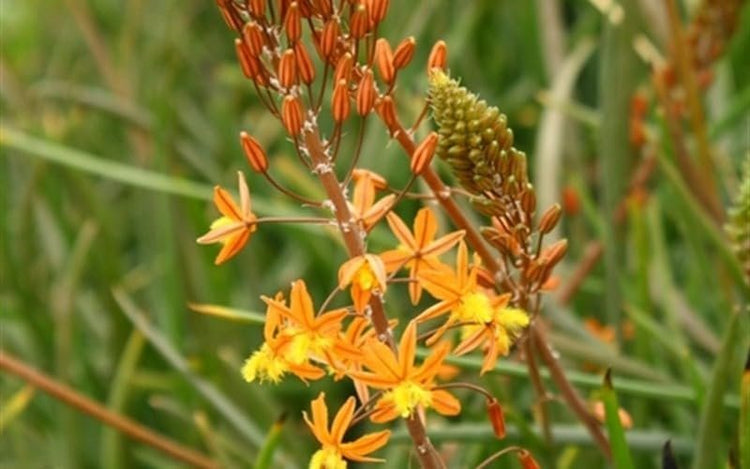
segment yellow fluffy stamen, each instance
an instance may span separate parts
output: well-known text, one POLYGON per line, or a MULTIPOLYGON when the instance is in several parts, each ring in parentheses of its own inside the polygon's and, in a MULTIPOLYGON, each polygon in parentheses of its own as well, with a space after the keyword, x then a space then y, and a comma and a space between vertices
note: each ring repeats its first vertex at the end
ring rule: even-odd
POLYGON ((309 469, 347 469, 347 462, 342 457, 341 453, 332 447, 327 446, 315 452, 310 461, 309 469))
POLYGON ((267 344, 263 344, 261 348, 250 356, 245 362, 241 370, 243 377, 246 381, 251 382, 258 378, 261 382, 268 380, 274 383, 278 383, 283 376, 288 370, 288 363, 281 357, 277 356, 267 344))
POLYGON ((400 384, 387 394, 387 397, 391 399, 401 417, 408 418, 419 405, 425 408, 431 407, 432 401, 432 397, 430 391, 419 385, 411 381, 407 381, 400 384))

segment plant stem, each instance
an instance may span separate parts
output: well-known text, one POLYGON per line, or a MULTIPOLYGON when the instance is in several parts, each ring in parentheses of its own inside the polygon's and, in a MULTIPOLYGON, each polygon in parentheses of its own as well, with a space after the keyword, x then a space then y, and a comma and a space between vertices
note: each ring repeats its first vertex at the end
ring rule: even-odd
MULTIPOLYGON (((352 215, 341 187, 325 152, 317 127, 305 130, 303 138, 313 163, 313 167, 323 168, 317 172, 320 181, 333 205, 336 219, 350 258, 361 256, 366 253, 364 241, 366 234, 357 223, 352 215)), ((407 427, 415 446, 416 452, 422 468, 427 469, 436 469, 442 467, 441 459, 426 434, 424 423, 416 413, 406 420, 407 427)), ((397 349, 390 330, 381 297, 377 295, 372 295, 370 302, 372 322, 378 337, 392 349, 395 353, 397 349)))
POLYGON ((204 455, 183 446, 158 434, 128 418, 110 411, 98 403, 82 395, 73 389, 41 373, 4 351, 0 349, 0 369, 17 376, 57 399, 89 415, 137 440, 149 445, 180 461, 199 468, 217 469, 218 465, 204 455))

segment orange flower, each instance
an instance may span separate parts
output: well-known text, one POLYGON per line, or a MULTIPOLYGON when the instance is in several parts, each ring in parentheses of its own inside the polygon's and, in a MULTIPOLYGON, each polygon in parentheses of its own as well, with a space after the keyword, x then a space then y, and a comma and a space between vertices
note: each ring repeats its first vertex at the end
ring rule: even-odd
POLYGON ((392 350, 382 342, 373 341, 368 344, 362 357, 363 364, 372 372, 361 372, 351 371, 349 375, 372 387, 386 391, 375 405, 371 420, 378 423, 387 422, 398 417, 407 418, 412 416, 416 410, 432 407, 438 412, 444 415, 457 415, 461 410, 460 402, 449 392, 436 388, 434 381, 435 377, 441 369, 442 362, 449 352, 450 345, 446 343, 439 344, 418 368, 414 365, 417 337, 416 323, 411 321, 404 332, 399 345, 398 356, 395 356, 392 350))
POLYGON ((284 302, 262 296, 264 302, 281 317, 288 321, 281 326, 280 334, 289 339, 284 352, 285 359, 293 364, 301 364, 313 359, 331 364, 335 362, 333 354, 352 359, 359 358, 360 352, 356 348, 349 346, 342 340, 339 334, 342 328, 342 320, 347 314, 347 310, 342 308, 319 314, 316 318, 313 308, 312 300, 308 292, 304 280, 298 280, 292 283, 291 296, 291 303, 288 308, 284 302))
POLYGON ((361 314, 364 310, 370 299, 373 293, 384 293, 386 289, 386 276, 385 267, 382 260, 377 256, 370 254, 366 254, 351 259, 343 264, 340 268, 338 273, 339 283, 339 288, 344 289, 347 285, 351 284, 351 295, 354 305, 356 311, 361 314))
POLYGON ((391 194, 386 196, 375 202, 375 198, 377 190, 382 190, 388 187, 385 179, 381 176, 371 171, 360 169, 354 169, 352 175, 354 186, 352 200, 350 204, 350 209, 354 217, 365 229, 369 229, 386 214, 391 207, 396 195, 391 194))
POLYGON ((223 216, 214 221, 211 225, 209 232, 197 239, 197 243, 204 244, 219 242, 224 245, 215 260, 216 265, 223 263, 238 253, 244 246, 257 227, 255 222, 257 218, 251 211, 251 202, 248 187, 242 172, 238 172, 240 199, 239 208, 229 192, 219 186, 215 186, 213 201, 219 211, 223 216))
POLYGON ((422 287, 417 279, 420 272, 426 270, 434 270, 438 268, 437 257, 453 247, 466 234, 463 230, 454 232, 434 240, 437 229, 437 221, 433 212, 428 208, 423 208, 417 214, 414 224, 414 235, 409 231, 402 219, 392 212, 387 215, 387 221, 392 231, 400 243, 396 249, 385 252, 379 255, 385 264, 386 272, 390 273, 405 266, 409 269, 409 277, 412 281, 409 285, 409 293, 412 304, 418 303, 421 297, 422 287))
POLYGON ((352 421, 355 405, 355 397, 349 397, 342 407, 337 413, 329 431, 328 422, 328 411, 325 401, 325 394, 321 392, 319 396, 312 403, 312 422, 308 417, 307 413, 303 412, 304 419, 316 438, 323 446, 312 457, 309 465, 310 469, 345 469, 347 464, 344 458, 352 461, 363 462, 381 462, 384 461, 366 456, 377 450, 386 444, 390 436, 390 430, 382 431, 365 435, 351 442, 342 443, 343 438, 352 421))
POLYGON ((278 333, 283 326, 282 318, 279 312, 278 304, 283 304, 283 296, 278 294, 273 304, 268 305, 266 316, 266 322, 264 326, 264 344, 246 360, 241 371, 245 381, 252 382, 258 379, 262 382, 268 380, 274 383, 278 383, 286 372, 291 372, 304 381, 308 379, 313 380, 322 378, 325 374, 323 370, 305 361, 298 363, 291 363, 286 356, 286 351, 292 339, 291 336, 278 333))

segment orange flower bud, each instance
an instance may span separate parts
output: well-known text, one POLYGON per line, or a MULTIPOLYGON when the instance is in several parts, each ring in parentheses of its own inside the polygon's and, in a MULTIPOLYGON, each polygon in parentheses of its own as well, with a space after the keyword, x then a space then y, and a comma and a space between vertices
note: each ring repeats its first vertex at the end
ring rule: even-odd
POLYGON ((253 21, 246 23, 242 30, 243 39, 251 54, 256 57, 261 55, 265 41, 264 32, 263 34, 262 27, 257 23, 253 21))
POLYGON ((390 96, 385 96, 377 107, 377 111, 381 118, 388 128, 391 133, 395 132, 395 130, 399 128, 399 124, 397 116, 394 102, 390 96))
POLYGON ((375 62, 378 68, 382 80, 386 83, 391 85, 395 77, 395 71, 393 63, 393 55, 391 47, 387 40, 384 37, 377 40, 375 47, 375 62))
POLYGON ((284 26, 289 43, 294 43, 298 41, 301 36, 302 29, 301 28, 301 14, 299 6, 297 2, 292 2, 288 9, 284 21, 284 26))
POLYGON ((337 82, 332 97, 332 113, 335 122, 340 123, 344 121, 349 116, 350 110, 350 105, 348 91, 347 81, 342 79, 337 82))
POLYGON ((303 43, 301 42, 297 42, 294 47, 297 69, 300 78, 304 83, 309 84, 313 82, 315 77, 315 68, 309 55, 303 43))
POLYGON ((265 13, 266 4, 266 0, 250 0, 248 5, 251 13, 255 18, 259 18, 264 17, 265 13))
POLYGON ((413 58, 415 50, 416 42, 414 37, 410 36, 402 41, 396 48, 393 54, 393 66, 398 70, 407 66, 413 58))
POLYGON ((417 175, 421 174, 424 169, 428 167, 435 153, 438 142, 438 136, 437 132, 431 132, 417 147, 414 152, 411 159, 410 166, 412 173, 417 175))
POLYGON ((254 58, 250 53, 247 46, 243 42, 243 41, 237 38, 235 41, 235 47, 236 51, 241 67, 243 73, 248 79, 253 79, 255 75, 254 71, 255 67, 251 63, 254 58))
POLYGON ((560 219, 562 212, 561 206, 556 203, 546 210, 541 219, 539 223, 539 231, 542 235, 548 233, 554 229, 560 219))
POLYGON ((371 69, 367 69, 364 73, 359 83, 356 96, 356 107, 359 115, 363 116, 369 113, 374 106, 377 95, 377 92, 374 85, 374 75, 371 69))
POLYGON ((323 58, 327 60, 331 56, 335 49, 340 33, 340 26, 337 18, 330 18, 325 24, 321 33, 320 48, 323 54, 323 58))
POLYGON ((341 80, 349 81, 351 74, 353 62, 353 58, 351 53, 347 52, 340 58, 336 66, 334 77, 334 82, 337 83, 341 80))
POLYGON ((499 439, 503 439, 506 435, 506 430, 503 410, 496 398, 486 400, 488 416, 492 426, 494 434, 499 439))
POLYGON ((223 19, 227 25, 231 29, 236 30, 236 28, 231 14, 227 8, 223 3, 222 0, 217 0, 217 6, 219 9, 223 19))
POLYGON ((368 9, 370 14, 370 18, 375 24, 382 22, 386 15, 389 5, 389 0, 368 0, 368 9))
POLYGON ((533 457, 530 452, 526 450, 522 450, 518 452, 518 457, 523 469, 541 469, 541 467, 533 457))
POLYGON ((246 132, 242 131, 240 134, 241 144, 248 161, 253 170, 259 173, 265 173, 268 167, 268 160, 265 152, 258 141, 246 132))
POLYGON ((350 34, 356 39, 360 39, 366 35, 369 30, 369 18, 367 8, 363 3, 359 3, 350 18, 349 24, 350 28, 350 34))
POLYGON ((526 189, 521 195, 521 207, 526 214, 531 218, 536 208, 536 198, 535 193, 533 189, 526 189))
POLYGON ((544 261, 549 265, 552 266, 556 265, 564 256, 567 251, 568 244, 567 240, 563 239, 556 242, 550 246, 544 249, 540 257, 544 261))
POLYGON ((301 131, 303 123, 303 114, 302 105, 298 97, 290 95, 286 95, 283 101, 281 111, 281 119, 284 126, 287 131, 292 137, 296 137, 301 131))
POLYGON ((314 3, 317 10, 324 18, 329 18, 333 13, 333 6, 331 0, 315 0, 314 3))
POLYGON ((278 67, 278 80, 283 89, 290 89, 297 81, 296 58, 294 51, 291 49, 287 49, 282 55, 278 67))
POLYGON ((579 212, 581 207, 581 203, 580 198, 575 188, 571 186, 566 186, 562 192, 562 205, 566 213, 570 215, 575 215, 579 212))
POLYGON ((445 69, 447 61, 447 48, 446 43, 442 40, 437 41, 431 51, 428 60, 428 67, 427 65, 428 75, 435 68, 443 70, 445 69))

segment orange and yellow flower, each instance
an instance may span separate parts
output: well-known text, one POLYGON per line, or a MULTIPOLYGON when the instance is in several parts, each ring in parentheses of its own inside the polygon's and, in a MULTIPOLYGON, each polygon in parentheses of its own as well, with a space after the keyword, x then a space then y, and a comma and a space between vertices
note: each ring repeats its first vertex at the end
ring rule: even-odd
POLYGON ((386 274, 385 267, 382 260, 377 256, 370 254, 366 254, 351 259, 343 264, 340 268, 338 274, 339 288, 343 289, 351 284, 351 289, 350 293, 356 311, 361 314, 364 310, 370 299, 373 293, 383 294, 386 290, 386 274))
POLYGON ((421 297, 422 287, 417 280, 420 273, 426 270, 434 270, 438 268, 438 256, 452 248, 466 234, 463 230, 452 232, 436 240, 434 239, 437 232, 437 221, 433 212, 428 208, 422 208, 417 214, 414 224, 414 233, 410 232, 404 222, 393 212, 388 213, 387 221, 392 231, 400 243, 396 249, 385 252, 379 255, 384 261, 387 274, 406 266, 409 270, 409 278, 413 281, 409 282, 409 293, 412 304, 418 303, 421 297))
POLYGON ((321 443, 322 448, 313 454, 309 465, 310 469, 347 469, 347 460, 359 462, 382 462, 382 460, 366 456, 379 449, 386 444, 390 436, 390 431, 386 430, 367 434, 351 442, 342 442, 346 432, 351 424, 355 407, 355 397, 349 397, 336 415, 329 430, 328 411, 325 401, 325 394, 321 392, 319 396, 312 403, 312 420, 309 419, 307 413, 303 413, 304 419, 316 438, 321 443))
POLYGON ((436 387, 435 377, 441 371, 442 363, 451 348, 447 342, 437 345, 420 366, 414 365, 417 339, 416 323, 412 320, 406 328, 400 341, 397 357, 385 343, 373 341, 368 344, 362 357, 362 363, 371 371, 365 372, 350 371, 350 376, 374 388, 386 391, 374 407, 371 420, 378 423, 387 422, 399 417, 410 418, 417 410, 431 408, 444 415, 457 415, 461 408, 460 402, 450 393, 436 387))
POLYGON ((239 252, 247 242, 252 234, 257 228, 256 223, 257 217, 251 211, 251 201, 247 184, 243 173, 238 171, 238 180, 240 196, 240 206, 236 204, 229 192, 219 186, 215 186, 213 201, 222 216, 214 221, 210 227, 210 231, 196 240, 201 244, 221 243, 223 246, 215 260, 215 264, 218 265, 228 260, 239 252))

